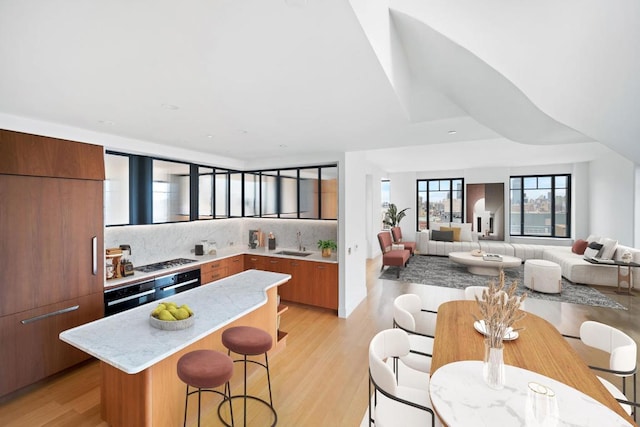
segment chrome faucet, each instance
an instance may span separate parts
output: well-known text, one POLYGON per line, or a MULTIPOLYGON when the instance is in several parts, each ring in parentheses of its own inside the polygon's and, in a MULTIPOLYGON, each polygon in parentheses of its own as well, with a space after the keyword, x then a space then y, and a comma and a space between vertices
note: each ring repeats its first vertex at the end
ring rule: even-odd
POLYGON ((297 236, 298 250, 301 251, 303 250, 301 239, 301 232, 299 231, 297 231, 296 236, 297 236))

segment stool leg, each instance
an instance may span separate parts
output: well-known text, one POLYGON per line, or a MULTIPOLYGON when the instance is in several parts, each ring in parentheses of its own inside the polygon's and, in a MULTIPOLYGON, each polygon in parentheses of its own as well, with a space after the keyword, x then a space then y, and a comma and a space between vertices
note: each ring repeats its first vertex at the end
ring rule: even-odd
POLYGON ((200 427, 200 423, 201 407, 201 390, 202 389, 198 388, 198 427, 200 427))
POLYGON ((230 384, 228 381, 225 386, 225 392, 228 391, 229 401, 230 410, 231 422, 232 427, 234 426, 233 408, 232 404, 231 395, 230 384))
POLYGON ((246 427, 247 423, 247 355, 244 355, 244 398, 243 396, 244 404, 244 427, 246 427))
POLYGON ((270 379, 270 373, 268 359, 267 353, 265 351, 265 362, 267 373, 268 385, 270 401, 271 406, 273 407, 272 395, 270 379))
POLYGON ((189 392, 189 386, 187 383, 186 390, 185 403, 184 416, 183 427, 186 427, 187 413, 188 404, 189 392))

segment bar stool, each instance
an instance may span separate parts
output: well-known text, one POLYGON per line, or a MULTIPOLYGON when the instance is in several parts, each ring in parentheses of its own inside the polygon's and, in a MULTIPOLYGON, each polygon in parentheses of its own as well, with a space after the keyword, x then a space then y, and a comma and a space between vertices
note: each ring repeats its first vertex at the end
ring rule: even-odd
POLYGON ((178 360, 177 367, 177 373, 179 377, 187 386, 186 391, 184 417, 183 425, 186 426, 188 403, 189 396, 195 393, 198 393, 198 426, 200 426, 201 392, 212 392, 221 395, 223 399, 218 406, 218 418, 227 426, 233 426, 233 411, 231 399, 231 394, 229 381, 233 373, 233 362, 229 356, 217 351, 209 350, 195 350, 184 355, 178 360), (220 408, 227 400, 229 403, 231 418, 231 424, 228 424, 222 417, 220 413, 220 408), (214 389, 224 384, 224 393, 214 389), (189 391, 190 387, 196 388, 198 390, 189 391))
POLYGON ((244 424, 246 427, 247 419, 247 399, 253 399, 263 403, 269 407, 274 416, 274 420, 272 427, 277 424, 277 414, 273 406, 268 359, 267 353, 272 347, 272 337, 265 331, 258 328, 246 326, 239 326, 226 329, 222 334, 222 343, 228 350, 229 355, 233 352, 244 357, 240 359, 233 360, 233 362, 244 362, 244 391, 243 395, 234 395, 229 399, 244 398, 244 424), (266 368, 269 393, 269 403, 258 397, 247 394, 247 363, 253 363, 266 368), (256 356, 264 353, 265 359, 265 363, 263 364, 255 360, 251 360, 246 356, 256 356))

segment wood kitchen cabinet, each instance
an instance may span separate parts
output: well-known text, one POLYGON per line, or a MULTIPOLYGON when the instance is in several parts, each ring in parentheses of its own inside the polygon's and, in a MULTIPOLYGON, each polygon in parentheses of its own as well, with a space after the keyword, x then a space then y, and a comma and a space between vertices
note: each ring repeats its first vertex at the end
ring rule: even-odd
POLYGON ((4 395, 88 358, 87 354, 72 349, 57 338, 60 331, 103 317, 104 266, 103 225, 103 192, 104 166, 103 147, 9 131, 0 130, 0 230, 0 258, 3 264, 0 270, 0 322, 2 341, 0 348, 1 369, 0 396, 4 395), (75 306, 79 307, 68 312, 63 309, 75 306))
POLYGON ((266 269, 267 261, 268 257, 258 255, 254 255, 244 254, 244 270, 255 269, 268 271, 266 269))
POLYGON ((218 260, 207 263, 201 265, 201 283, 206 284, 238 273, 244 270, 244 262, 242 254, 231 257, 218 260))
POLYGON ((338 265, 333 263, 309 262, 308 268, 312 270, 311 277, 312 275, 311 284, 312 289, 311 293, 312 305, 337 310, 338 308, 338 265))

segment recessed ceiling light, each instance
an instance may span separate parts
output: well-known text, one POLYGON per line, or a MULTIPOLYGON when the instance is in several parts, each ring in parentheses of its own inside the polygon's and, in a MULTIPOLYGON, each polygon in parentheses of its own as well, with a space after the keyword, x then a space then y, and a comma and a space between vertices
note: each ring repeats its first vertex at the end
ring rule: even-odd
POLYGON ((212 139, 215 137, 211 134, 209 134, 205 136, 208 137, 206 138, 212 139))
POLYGON ((105 125, 115 125, 115 122, 114 122, 110 120, 99 120, 98 122, 105 125))
POLYGON ((448 134, 453 135, 457 133, 458 132, 454 130, 450 130, 449 129, 448 134))
POLYGON ((279 144, 279 147, 282 148, 286 148, 289 147, 285 144, 279 144))
POLYGON ((178 106, 171 104, 162 104, 161 106, 166 109, 171 110, 178 110, 179 108, 178 106))

